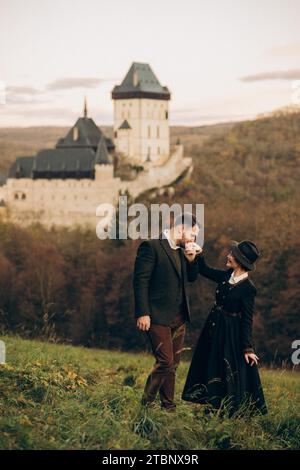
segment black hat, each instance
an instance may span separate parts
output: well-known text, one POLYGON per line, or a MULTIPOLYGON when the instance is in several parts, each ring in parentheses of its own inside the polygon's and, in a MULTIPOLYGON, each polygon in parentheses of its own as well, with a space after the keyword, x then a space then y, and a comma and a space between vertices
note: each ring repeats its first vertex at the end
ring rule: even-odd
POLYGON ((238 262, 240 264, 250 270, 252 270, 254 266, 255 261, 257 260, 260 255, 259 251, 255 244, 248 240, 239 242, 235 241, 231 241, 231 252, 234 257, 238 262))

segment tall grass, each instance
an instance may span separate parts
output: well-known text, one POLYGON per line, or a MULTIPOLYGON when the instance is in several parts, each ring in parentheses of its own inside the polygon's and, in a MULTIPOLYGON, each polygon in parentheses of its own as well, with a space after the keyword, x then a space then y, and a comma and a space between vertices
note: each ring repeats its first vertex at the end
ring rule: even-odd
POLYGON ((140 399, 146 377, 153 364, 153 358, 147 354, 133 354, 115 351, 87 349, 26 340, 8 336, 3 338, 7 348, 7 363, 0 366, 0 448, 5 449, 176 449, 299 449, 300 437, 300 406, 299 402, 300 382, 298 373, 284 370, 260 370, 269 411, 269 415, 249 417, 247 413, 230 418, 217 412, 205 413, 202 407, 196 404, 180 401, 180 395, 187 372, 188 362, 182 362, 179 367, 176 386, 177 412, 172 414, 160 410, 159 402, 154 408, 146 409, 140 406, 140 399))

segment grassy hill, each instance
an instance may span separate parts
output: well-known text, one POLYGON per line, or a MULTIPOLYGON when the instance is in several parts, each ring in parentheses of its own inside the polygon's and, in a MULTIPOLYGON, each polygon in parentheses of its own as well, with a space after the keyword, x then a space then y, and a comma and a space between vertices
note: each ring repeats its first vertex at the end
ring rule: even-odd
MULTIPOLYGON (((53 148, 58 139, 66 135, 69 130, 69 127, 49 126, 14 128, 0 128, 0 171, 4 178, 11 163, 19 156, 27 156, 36 154, 40 150, 44 148, 53 148)), ((193 142, 198 145, 203 142, 206 138, 214 135, 218 135, 226 129, 230 129, 233 125, 232 123, 226 123, 207 126, 192 127, 186 126, 175 126, 171 128, 171 143, 174 145, 179 138, 184 144, 193 142)), ((107 137, 113 138, 113 130, 112 126, 100 126, 107 137)))
MULTIPOLYGON (((114 351, 90 349, 25 340, 15 337, 8 336, 0 338, 6 342, 8 364, 0 365, 0 448, 7 449, 178 449, 297 449, 300 443, 300 405, 299 401, 300 383, 298 373, 281 370, 261 370, 269 412, 268 416, 248 418, 236 417, 232 419, 221 417, 216 413, 210 416, 204 415, 200 406, 180 401, 176 414, 170 414, 157 408, 146 410, 140 407, 139 402, 146 376, 153 364, 153 358, 147 354, 136 354, 114 351)), ((188 363, 183 361, 179 368, 176 394, 178 402, 187 371, 188 363)))

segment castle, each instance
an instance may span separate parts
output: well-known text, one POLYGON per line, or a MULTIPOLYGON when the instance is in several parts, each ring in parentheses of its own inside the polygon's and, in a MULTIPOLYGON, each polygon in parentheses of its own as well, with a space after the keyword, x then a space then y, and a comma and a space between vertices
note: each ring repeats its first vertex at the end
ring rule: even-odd
POLYGON ((170 185, 182 175, 192 169, 192 159, 183 157, 183 146, 179 144, 170 152, 169 105, 171 95, 167 87, 161 85, 149 65, 144 63, 133 63, 121 84, 114 87, 112 91, 112 98, 114 105, 114 142, 105 135, 88 115, 85 101, 83 116, 79 118, 64 138, 59 139, 54 149, 42 149, 34 156, 19 156, 11 166, 6 181, 0 188, 0 213, 2 218, 24 225, 39 222, 49 227, 53 225, 68 226, 76 225, 94 227, 100 221, 95 212, 99 205, 105 203, 117 205, 119 194, 127 192, 134 198, 145 191, 170 185), (133 178, 128 179, 117 175, 114 163, 116 155, 133 168, 138 170, 133 178))

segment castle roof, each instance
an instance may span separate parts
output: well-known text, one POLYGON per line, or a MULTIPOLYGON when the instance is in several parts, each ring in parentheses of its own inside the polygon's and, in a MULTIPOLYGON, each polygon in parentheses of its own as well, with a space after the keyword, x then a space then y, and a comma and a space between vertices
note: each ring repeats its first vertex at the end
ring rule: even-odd
POLYGON ((134 62, 131 66, 125 77, 120 85, 116 85, 112 91, 112 98, 115 99, 138 98, 148 98, 164 100, 170 100, 170 92, 167 87, 161 85, 151 68, 149 64, 134 62))
POLYGON ((119 129, 131 129, 131 127, 127 120, 125 119, 121 125, 120 124, 119 129))
POLYGON ((96 153, 95 158, 95 164, 107 164, 107 163, 111 164, 113 163, 113 159, 111 155, 111 154, 108 153, 107 148, 107 144, 105 138, 102 136, 98 144, 96 153))
POLYGON ((100 139, 103 135, 102 131, 98 128, 93 119, 85 117, 80 117, 76 122, 74 126, 70 129, 65 138, 59 139, 56 145, 56 148, 75 147, 88 147, 97 148, 100 139))
POLYGON ((8 178, 94 178, 94 164, 112 164, 112 157, 109 152, 115 147, 110 139, 105 137, 102 131, 98 128, 93 120, 86 117, 86 103, 85 108, 84 117, 79 118, 67 134, 65 138, 59 139, 54 149, 42 149, 34 156, 23 157, 18 157, 11 166, 8 173, 8 178))
POLYGON ((32 168, 35 157, 33 156, 21 156, 16 158, 15 162, 13 163, 9 169, 8 173, 8 177, 13 178, 13 177, 17 177, 30 178, 31 176, 32 168))

